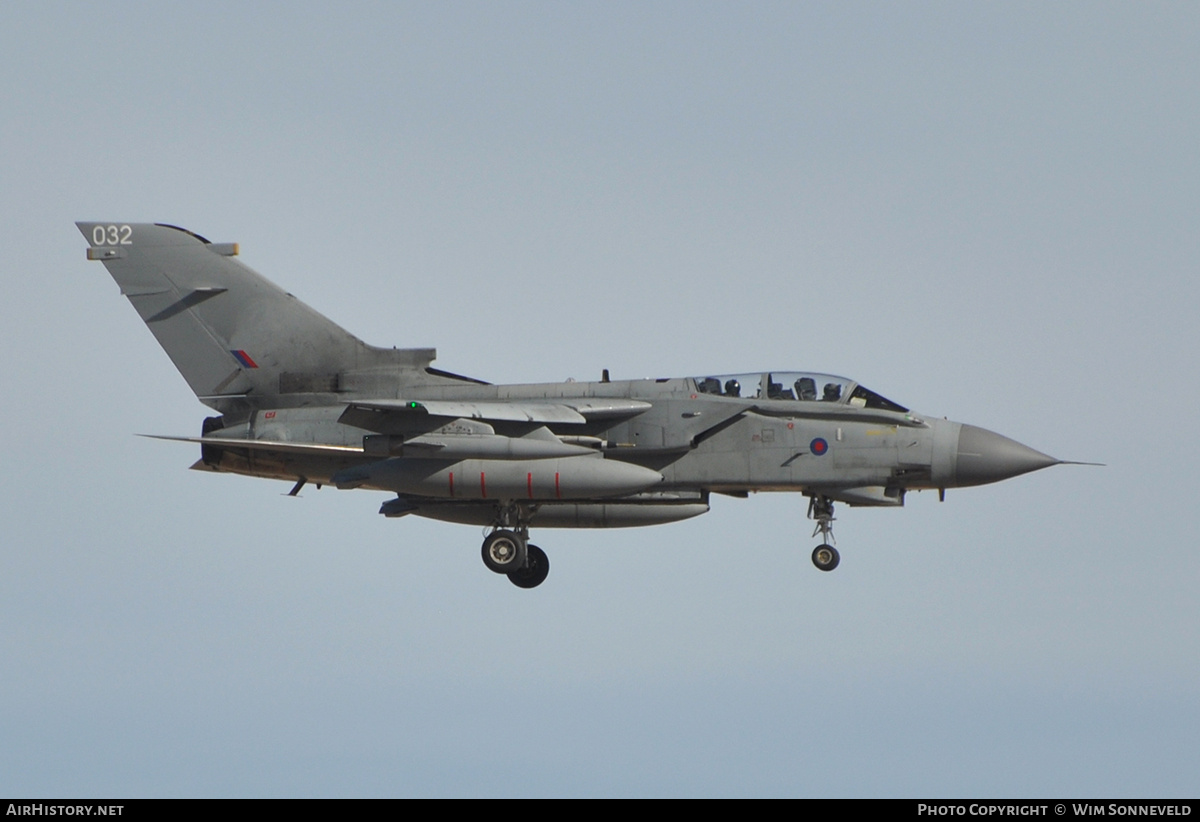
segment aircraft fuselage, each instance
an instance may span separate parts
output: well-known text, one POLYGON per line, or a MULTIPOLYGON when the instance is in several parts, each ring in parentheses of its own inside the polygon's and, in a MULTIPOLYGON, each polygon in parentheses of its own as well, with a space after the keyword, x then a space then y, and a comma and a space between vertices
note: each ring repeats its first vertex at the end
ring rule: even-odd
MULTIPOLYGON (((555 436, 574 444, 575 454, 551 454, 521 461, 520 454, 489 459, 485 454, 464 459, 423 454, 423 460, 406 459, 404 444, 420 437, 464 441, 467 451, 480 451, 484 436, 537 446, 539 441, 523 439, 537 423, 490 422, 492 434, 429 423, 409 428, 409 437, 397 435, 394 455, 386 455, 394 470, 364 473, 362 467, 380 463, 379 456, 351 450, 334 455, 292 454, 229 448, 209 467, 256 476, 332 484, 340 476, 344 484, 446 499, 486 499, 489 466, 493 477, 491 499, 513 496, 533 501, 612 497, 652 489, 659 491, 695 490, 736 494, 761 491, 857 491, 844 495, 853 505, 900 505, 904 490, 957 487, 995 481, 1054 463, 1053 459, 992 433, 966 425, 972 450, 962 456, 962 424, 905 412, 845 407, 832 408, 798 400, 713 397, 697 391, 693 378, 489 386, 411 385, 406 394, 426 400, 553 401, 601 398, 640 400, 650 406, 631 418, 545 425, 555 436), (662 479, 630 475, 619 477, 585 469, 597 458, 653 469, 662 479), (564 489, 572 462, 585 466, 571 490, 564 489), (504 492, 500 476, 519 475, 520 487, 504 492), (557 490, 549 480, 556 472, 560 477, 557 490), (971 467, 960 474, 960 458, 971 467)), ((211 432, 216 437, 326 445, 357 449, 376 433, 344 422, 345 405, 318 405, 255 409, 245 422, 211 432)))

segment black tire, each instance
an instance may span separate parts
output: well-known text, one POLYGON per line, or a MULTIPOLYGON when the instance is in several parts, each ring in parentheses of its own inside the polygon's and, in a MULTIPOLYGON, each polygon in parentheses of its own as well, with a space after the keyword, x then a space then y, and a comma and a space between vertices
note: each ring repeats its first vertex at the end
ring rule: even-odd
POLYGON ((840 556, 836 548, 828 544, 823 544, 816 547, 812 553, 812 562, 818 569, 827 572, 832 571, 837 568, 840 562, 840 556))
POLYGON ((508 573, 509 580, 519 588, 528 589, 535 588, 544 582, 549 572, 549 563, 547 555, 536 545, 528 544, 526 563, 523 568, 508 573))
POLYGON ((526 544, 516 533, 506 530, 497 530, 491 534, 484 540, 481 551, 483 562, 491 571, 501 574, 507 574, 524 567, 526 560, 526 544))

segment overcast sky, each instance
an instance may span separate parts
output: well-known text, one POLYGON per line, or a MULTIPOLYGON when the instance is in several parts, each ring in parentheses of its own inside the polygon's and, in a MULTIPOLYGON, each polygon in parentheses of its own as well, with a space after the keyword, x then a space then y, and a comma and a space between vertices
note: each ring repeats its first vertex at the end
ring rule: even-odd
POLYGON ((1186 3, 496 3, 204 4, 8 2, 0 10, 0 230, 4 248, 0 379, 0 794, 38 796, 477 795, 1190 796, 1200 793, 1200 563, 1196 523, 1200 390, 1200 7, 1186 3), (1107 462, 1107 468, 1061 466, 989 487, 911 496, 904 510, 838 509, 839 570, 816 572, 803 496, 717 498, 704 518, 638 530, 534 532, 554 566, 546 585, 522 592, 481 565, 478 528, 376 514, 386 494, 308 489, 292 500, 284 483, 191 472, 192 446, 136 438, 135 433, 197 434, 205 413, 73 226, 74 220, 169 222, 241 247, 241 260, 371 343, 439 348, 438 366, 498 383, 671 376, 772 369, 842 373, 915 410, 991 428, 1059 458, 1107 462))

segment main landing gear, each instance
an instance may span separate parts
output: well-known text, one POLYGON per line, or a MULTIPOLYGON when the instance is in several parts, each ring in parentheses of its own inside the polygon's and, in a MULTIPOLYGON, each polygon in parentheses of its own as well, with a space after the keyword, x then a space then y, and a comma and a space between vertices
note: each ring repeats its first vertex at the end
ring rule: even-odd
POLYGON ((812 553, 812 561, 818 569, 826 572, 835 570, 840 562, 840 556, 838 551, 831 543, 835 541, 832 534, 833 510, 833 503, 831 499, 823 495, 811 496, 807 514, 808 518, 816 521, 817 525, 813 532, 813 536, 820 534, 822 538, 822 544, 817 546, 812 553))
POLYGON ((544 582, 549 572, 549 561, 547 555, 538 546, 528 543, 528 516, 520 516, 524 512, 510 510, 503 511, 493 531, 484 539, 481 551, 484 564, 493 572, 506 575, 513 584, 524 589, 534 588, 544 582))
POLYGON ((518 587, 528 589, 536 587, 546 580, 549 572, 549 561, 547 555, 538 546, 528 543, 527 530, 522 533, 505 529, 497 529, 486 537, 482 546, 482 556, 484 564, 495 573, 507 575, 510 581, 518 587))

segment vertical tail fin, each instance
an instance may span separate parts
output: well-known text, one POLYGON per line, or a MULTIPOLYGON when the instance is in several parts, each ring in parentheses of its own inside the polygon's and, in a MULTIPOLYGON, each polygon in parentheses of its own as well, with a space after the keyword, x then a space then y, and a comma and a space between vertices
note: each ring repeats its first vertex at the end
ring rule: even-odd
POLYGON ((89 243, 88 259, 101 260, 199 399, 212 407, 227 411, 231 400, 275 396, 281 394, 339 391, 339 378, 347 371, 381 365, 427 366, 435 354, 430 350, 378 349, 368 345, 235 259, 236 244, 215 244, 184 229, 160 224, 81 222, 76 224, 89 243))

